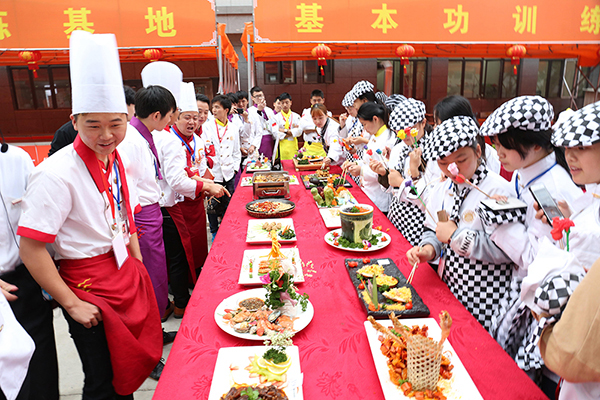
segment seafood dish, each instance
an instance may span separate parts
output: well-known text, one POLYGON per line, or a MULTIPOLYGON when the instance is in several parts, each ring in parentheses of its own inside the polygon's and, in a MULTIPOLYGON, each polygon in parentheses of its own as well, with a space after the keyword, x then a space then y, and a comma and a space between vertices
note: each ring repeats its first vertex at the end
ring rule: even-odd
POLYGON ((377 318, 388 318, 389 314, 394 312, 396 316, 412 318, 429 315, 429 309, 392 260, 388 258, 372 259, 366 257, 358 259, 346 259, 345 264, 351 280, 357 290, 357 294, 366 310, 368 315, 377 318))
POLYGON ((257 298, 249 298, 239 302, 237 309, 226 309, 223 318, 236 333, 246 333, 259 336, 263 336, 271 332, 294 331, 294 322, 298 317, 292 318, 283 314, 279 311, 273 311, 266 308, 264 304, 264 300, 257 298))
POLYGON ((248 206, 251 210, 264 213, 272 213, 289 210, 293 207, 289 204, 275 201, 265 201, 257 203, 248 206))

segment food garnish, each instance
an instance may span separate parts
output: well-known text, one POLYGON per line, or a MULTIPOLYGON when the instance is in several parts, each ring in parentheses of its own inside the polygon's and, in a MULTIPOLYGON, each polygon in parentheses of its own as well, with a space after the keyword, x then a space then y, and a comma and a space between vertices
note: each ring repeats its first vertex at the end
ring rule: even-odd
POLYGON ((374 276, 375 275, 383 274, 384 270, 384 267, 378 264, 368 264, 368 262, 370 262, 370 259, 365 259, 364 258, 363 263, 367 264, 358 270, 357 269, 357 274, 364 276, 362 277, 370 278, 374 276), (369 260, 366 263, 365 260, 369 260))
POLYGON ((383 292, 383 296, 389 299, 399 303, 407 303, 412 302, 412 293, 408 287, 397 288, 391 289, 385 292, 383 292))
POLYGON ((283 239, 288 240, 292 239, 297 236, 296 235, 293 229, 292 229, 288 226, 287 226, 277 235, 283 239))

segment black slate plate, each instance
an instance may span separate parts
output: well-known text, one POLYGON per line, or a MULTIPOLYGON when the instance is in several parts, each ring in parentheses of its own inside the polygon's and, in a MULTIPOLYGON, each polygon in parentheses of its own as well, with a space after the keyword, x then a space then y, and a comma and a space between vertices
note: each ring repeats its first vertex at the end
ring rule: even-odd
MULTIPOLYGON (((305 174, 300 176, 300 179, 306 189, 312 189, 313 187, 317 187, 319 186, 324 187, 328 184, 326 179, 320 179, 320 185, 316 185, 312 183, 305 179, 306 176, 309 179, 316 174, 305 174)), ((343 186, 347 188, 351 188, 353 186, 352 185, 348 179, 347 177, 343 186)), ((340 177, 341 179, 341 176, 339 173, 340 177)), ((340 185, 336 186, 337 187, 340 185)))
MULTIPOLYGON (((412 285, 407 284, 407 280, 392 260, 388 258, 372 259, 369 264, 377 264, 379 260, 386 260, 390 263, 384 266, 384 271, 386 275, 392 276, 398 279, 398 283, 395 287, 399 288, 405 286, 410 288, 412 295, 413 309, 401 311, 391 310, 370 311, 367 304, 363 298, 361 292, 358 288, 361 282, 357 277, 357 271, 365 265, 362 258, 350 258, 345 260, 345 265, 351 280, 357 291, 358 296, 368 315, 372 316, 377 319, 387 319, 389 314, 393 311, 398 318, 405 318, 428 317, 431 313, 412 285), (358 267, 349 267, 348 262, 354 261, 358 263, 358 267)), ((378 300, 380 304, 385 304, 387 299, 379 291, 378 296, 378 300)))

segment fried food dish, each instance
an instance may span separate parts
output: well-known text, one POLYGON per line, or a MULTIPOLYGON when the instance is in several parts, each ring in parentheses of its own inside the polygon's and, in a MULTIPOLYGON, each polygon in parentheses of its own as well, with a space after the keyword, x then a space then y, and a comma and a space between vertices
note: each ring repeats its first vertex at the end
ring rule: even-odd
POLYGON ((247 395, 242 393, 243 392, 250 388, 258 392, 257 400, 288 400, 288 398, 282 390, 274 386, 259 387, 257 386, 248 386, 242 385, 232 387, 229 392, 221 397, 221 400, 244 400, 248 399, 247 395))

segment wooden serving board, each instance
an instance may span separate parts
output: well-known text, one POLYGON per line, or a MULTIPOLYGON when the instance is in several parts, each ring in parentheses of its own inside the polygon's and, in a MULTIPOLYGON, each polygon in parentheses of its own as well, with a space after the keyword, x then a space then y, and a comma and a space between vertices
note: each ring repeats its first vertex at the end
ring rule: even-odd
POLYGON ((321 168, 322 166, 322 161, 311 163, 313 162, 309 162, 309 164, 305 165, 299 165, 296 159, 293 159, 294 164, 296 172, 297 171, 302 171, 317 170, 321 168))

